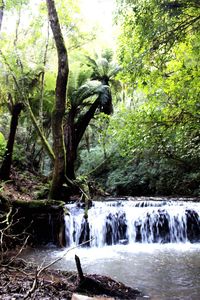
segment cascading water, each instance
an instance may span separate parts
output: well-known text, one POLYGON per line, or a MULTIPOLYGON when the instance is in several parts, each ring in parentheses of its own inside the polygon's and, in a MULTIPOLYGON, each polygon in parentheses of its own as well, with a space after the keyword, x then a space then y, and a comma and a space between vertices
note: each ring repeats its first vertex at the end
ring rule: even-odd
POLYGON ((84 209, 77 208, 74 204, 67 206, 70 212, 65 218, 66 226, 66 235, 67 245, 79 244, 91 239, 90 246, 103 247, 104 245, 129 244, 137 242, 144 243, 171 243, 200 242, 200 203, 188 201, 177 201, 173 200, 159 201, 148 201, 144 200, 136 201, 124 201, 117 201, 93 202, 93 206, 88 210, 88 219, 84 219, 84 209))
POLYGON ((193 202, 193 199, 173 199, 138 197, 139 198, 119 199, 115 201, 94 201, 88 212, 88 219, 84 220, 84 210, 74 204, 66 205, 70 213, 65 217, 67 246, 71 246, 70 250, 57 248, 27 249, 26 258, 34 263, 43 264, 45 260, 49 262, 62 257, 53 267, 67 271, 76 271, 74 259, 75 254, 80 257, 84 273, 94 273, 109 276, 134 288, 136 287, 153 300, 200 300, 200 294, 200 225, 200 202, 193 202), (88 243, 91 247, 72 247, 90 239, 93 239, 88 243))

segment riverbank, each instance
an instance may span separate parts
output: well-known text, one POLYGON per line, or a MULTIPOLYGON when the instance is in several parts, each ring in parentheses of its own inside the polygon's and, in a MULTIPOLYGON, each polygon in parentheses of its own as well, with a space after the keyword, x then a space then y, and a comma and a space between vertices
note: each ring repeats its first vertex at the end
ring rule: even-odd
POLYGON ((74 293, 80 293, 92 297, 97 295, 106 297, 118 300, 132 300, 137 299, 137 297, 140 293, 139 291, 126 286, 122 283, 112 280, 110 277, 97 275, 90 275, 84 276, 84 281, 80 282, 80 278, 76 272, 69 272, 47 269, 40 272, 42 266, 39 267, 31 266, 24 261, 16 259, 10 265, 3 264, 0 267, 0 290, 1 300, 35 299, 46 300, 71 300, 74 293))

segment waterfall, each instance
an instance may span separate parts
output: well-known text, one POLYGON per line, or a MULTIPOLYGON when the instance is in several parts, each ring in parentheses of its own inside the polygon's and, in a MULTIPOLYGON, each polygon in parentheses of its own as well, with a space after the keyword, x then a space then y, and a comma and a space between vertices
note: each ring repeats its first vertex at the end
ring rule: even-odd
POLYGON ((102 202, 98 201, 94 201, 92 206, 88 212, 88 219, 84 219, 84 209, 78 208, 75 204, 67 205, 70 213, 65 217, 66 233, 67 246, 77 245, 91 239, 89 243, 90 246, 102 247, 108 245, 137 243, 175 243, 200 242, 200 203, 190 201, 164 200, 147 200, 142 198, 136 201, 131 200, 107 201, 102 202))

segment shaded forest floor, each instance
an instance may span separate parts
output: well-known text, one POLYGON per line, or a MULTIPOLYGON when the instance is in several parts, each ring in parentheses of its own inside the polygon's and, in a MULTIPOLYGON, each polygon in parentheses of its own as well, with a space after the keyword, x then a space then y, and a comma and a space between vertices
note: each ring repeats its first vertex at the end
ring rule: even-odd
POLYGON ((34 174, 28 171, 20 171, 13 168, 11 174, 10 178, 7 182, 1 183, 0 190, 0 194, 9 200, 19 200, 30 201, 39 198, 43 196, 47 195, 48 187, 48 178, 44 176, 42 176, 38 174, 34 174))

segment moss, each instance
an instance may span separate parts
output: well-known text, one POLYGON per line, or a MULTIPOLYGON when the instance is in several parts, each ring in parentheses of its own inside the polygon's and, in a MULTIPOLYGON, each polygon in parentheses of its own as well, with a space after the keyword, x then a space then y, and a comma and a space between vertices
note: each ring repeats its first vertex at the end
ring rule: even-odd
POLYGON ((44 211, 55 210, 64 209, 65 204, 63 201, 49 200, 36 200, 28 201, 20 200, 16 200, 12 202, 12 204, 14 207, 18 207, 26 209, 32 209, 39 210, 37 209, 44 211))

